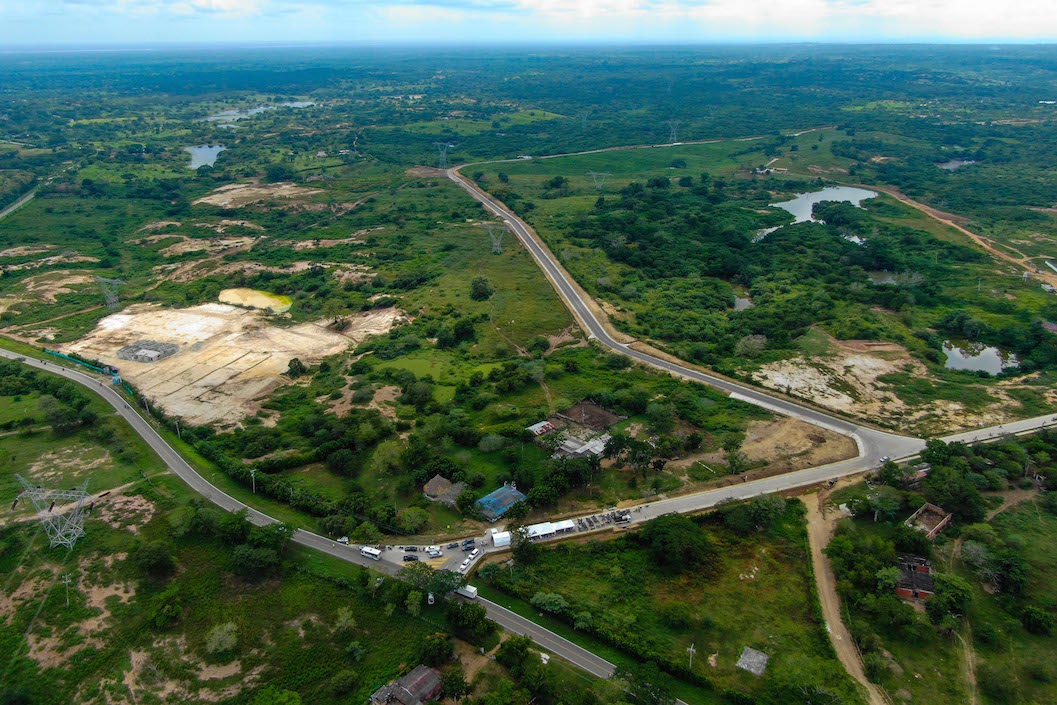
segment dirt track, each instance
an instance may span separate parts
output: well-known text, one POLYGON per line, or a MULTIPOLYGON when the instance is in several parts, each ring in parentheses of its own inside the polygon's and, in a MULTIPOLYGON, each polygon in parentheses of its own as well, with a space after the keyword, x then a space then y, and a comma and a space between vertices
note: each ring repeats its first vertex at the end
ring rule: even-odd
POLYGON ((801 497, 807 508, 807 527, 812 561, 819 600, 829 636, 839 659, 849 674, 867 690, 869 705, 888 705, 889 701, 878 687, 867 679, 859 653, 841 615, 841 603, 835 587, 835 578, 830 564, 823 551, 832 536, 836 515, 828 518, 824 512, 824 493, 801 497))

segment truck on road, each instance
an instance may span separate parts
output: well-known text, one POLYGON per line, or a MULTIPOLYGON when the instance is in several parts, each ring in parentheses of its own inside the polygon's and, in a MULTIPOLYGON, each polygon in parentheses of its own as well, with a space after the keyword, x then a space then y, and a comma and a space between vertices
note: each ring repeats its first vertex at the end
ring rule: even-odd
POLYGON ((455 592, 459 595, 468 599, 476 599, 478 595, 478 591, 476 587, 470 585, 466 585, 457 589, 455 592))

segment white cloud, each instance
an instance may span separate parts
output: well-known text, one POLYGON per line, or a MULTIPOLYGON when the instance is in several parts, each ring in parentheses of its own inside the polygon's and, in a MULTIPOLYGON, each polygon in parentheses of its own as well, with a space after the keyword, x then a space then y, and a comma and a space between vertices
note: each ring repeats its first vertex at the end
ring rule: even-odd
POLYGON ((173 12, 186 15, 202 13, 240 17, 258 14, 268 0, 180 0, 169 5, 169 9, 173 12))

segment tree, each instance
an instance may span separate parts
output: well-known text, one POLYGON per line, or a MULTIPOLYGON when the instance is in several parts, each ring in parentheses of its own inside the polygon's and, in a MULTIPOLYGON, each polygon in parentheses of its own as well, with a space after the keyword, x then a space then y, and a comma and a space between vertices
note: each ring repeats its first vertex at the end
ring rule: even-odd
POLYGON ((678 571, 708 567, 714 557, 715 551, 709 535, 688 517, 673 514, 659 517, 647 523, 637 535, 646 545, 654 562, 661 566, 678 571))
POLYGON ((374 472, 381 475, 394 475, 398 473, 401 463, 401 459, 404 449, 403 445, 399 440, 392 439, 381 442, 377 445, 371 459, 371 467, 374 472))
POLYGON ((351 609, 346 606, 342 606, 337 610, 335 618, 335 630, 342 632, 350 632, 356 628, 357 622, 351 609))
POLYGON ((302 700, 299 694, 293 691, 282 689, 272 686, 267 686, 258 690, 253 701, 253 705, 302 705, 302 700))
POLYGON ((494 287, 488 278, 483 276, 478 276, 473 279, 471 283, 470 294, 471 298, 476 301, 483 301, 488 299, 493 295, 495 291, 494 287))
POLYGON ((1052 633, 1054 628, 1055 620, 1054 616, 1050 613, 1032 605, 1025 607, 1022 613, 1021 618, 1022 623, 1029 632, 1039 635, 1048 635, 1052 633))
POLYGON ((266 548, 275 552, 278 556, 282 556, 292 539, 293 529, 287 524, 280 522, 262 526, 253 526, 248 533, 247 542, 257 548, 266 548))
POLYGON ((894 566, 890 566, 878 570, 876 574, 877 580, 877 587, 880 592, 890 592, 895 589, 901 574, 899 568, 894 566))
POLYGON ((443 665, 451 660, 454 652, 454 647, 445 633, 436 633, 426 637, 423 641, 420 650, 420 661, 432 667, 438 667, 443 665))
POLYGON ((267 181, 272 183, 292 180, 296 177, 296 173, 290 166, 283 164, 273 164, 268 166, 265 172, 267 181))
POLYGON ((58 401, 55 397, 45 394, 39 398, 37 404, 45 419, 51 426, 54 433, 59 435, 71 432, 78 427, 80 420, 77 412, 72 408, 58 401))
POLYGON ((472 643, 480 644, 497 630, 497 625, 488 618, 486 609, 479 604, 465 601, 449 601, 446 613, 446 618, 454 633, 472 643))
POLYGON ((528 533, 527 528, 523 527, 516 527, 511 530, 511 541, 512 553, 515 560, 519 565, 528 565, 534 562, 538 558, 541 548, 528 537, 528 533))
POLYGON ((278 567, 280 560, 277 552, 269 548, 254 548, 245 544, 236 547, 232 554, 232 569, 237 573, 245 577, 256 578, 272 572, 278 567))
POLYGON ((139 571, 146 577, 153 579, 158 579, 166 577, 172 574, 176 568, 176 564, 170 552, 170 545, 164 541, 152 541, 139 546, 135 552, 133 558, 134 563, 139 571))
POLYGON ((429 514, 423 509, 416 507, 409 507, 398 513, 398 522, 401 529, 410 534, 416 534, 428 524, 429 520, 429 514))
POLYGON ((236 646, 238 629, 233 622, 228 622, 214 627, 207 633, 205 644, 206 651, 210 654, 218 654, 230 651, 236 646))
POLYGON ((286 373, 288 377, 295 378, 307 373, 308 369, 298 358, 292 358, 288 364, 288 367, 286 373))
POLYGON ((929 599, 926 605, 927 614, 934 624, 939 624, 945 615, 952 614, 958 616, 965 616, 972 599, 972 591, 970 585, 962 578, 954 574, 938 573, 934 576, 935 587, 933 596, 929 599))
POLYGON ((463 697, 471 693, 471 689, 470 685, 466 680, 465 675, 461 665, 456 665, 444 672, 442 675, 441 685, 445 696, 451 698, 457 702, 463 697))
POLYGON ((671 705, 676 701, 671 692, 671 679, 660 671, 658 667, 652 662, 628 666, 618 666, 614 677, 627 683, 627 692, 632 701, 640 705, 671 705))
POLYGON ((413 617, 418 617, 421 612, 423 599, 423 594, 421 591, 413 590, 408 593, 405 603, 405 610, 413 617))
POLYGON ((761 354, 768 344, 768 340, 766 336, 760 335, 747 335, 740 339, 736 345, 734 351, 737 356, 741 357, 754 358, 761 354))
POLYGON ((531 604, 539 610, 553 614, 562 614, 570 607, 564 597, 557 593, 538 592, 530 600, 531 604))

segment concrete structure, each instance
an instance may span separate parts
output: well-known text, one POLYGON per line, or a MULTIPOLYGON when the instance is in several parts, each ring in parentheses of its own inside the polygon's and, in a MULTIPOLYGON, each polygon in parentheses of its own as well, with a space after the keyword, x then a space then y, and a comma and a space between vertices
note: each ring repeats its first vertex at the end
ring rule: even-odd
POLYGON ((605 449, 606 445, 611 438, 610 434, 607 433, 586 441, 573 437, 566 438, 556 451, 553 457, 570 457, 575 458, 593 456, 601 456, 605 449))
POLYGON ((765 653, 746 646, 737 663, 736 667, 751 673, 759 677, 763 675, 767 666, 769 659, 769 655, 765 653))
POLYGON ((509 547, 511 544, 511 535, 509 531, 503 531, 501 532, 496 532, 492 534, 493 545, 497 548, 509 547))
POLYGON ((574 532, 576 531, 576 523, 572 520, 563 520, 556 522, 543 522, 526 527, 526 535, 531 540, 539 540, 574 532))
POLYGON ((546 420, 527 427, 527 430, 531 431, 535 436, 540 436, 555 430, 554 425, 549 421, 546 420))
POLYGON ((438 697, 441 691, 441 676, 437 671, 424 665, 419 665, 413 670, 395 682, 382 687, 371 696, 371 705, 421 705, 438 697))
POLYGON ((952 516, 940 507, 927 502, 905 521, 905 525, 925 533, 928 539, 932 539, 952 520, 952 516))
POLYGON ((896 595, 903 599, 913 599, 926 600, 934 594, 934 580, 931 573, 931 562, 922 557, 910 555, 899 556, 899 564, 900 576, 895 589, 896 595))
POLYGON ((513 484, 504 484, 504 486, 479 499, 476 504, 489 521, 495 521, 504 515, 509 508, 518 502, 526 499, 525 495, 517 490, 513 484))
POLYGON ((116 354, 120 359, 146 363, 152 363, 176 353, 179 349, 178 345, 147 340, 141 340, 120 348, 116 354))

